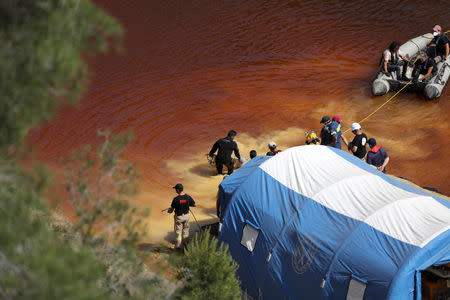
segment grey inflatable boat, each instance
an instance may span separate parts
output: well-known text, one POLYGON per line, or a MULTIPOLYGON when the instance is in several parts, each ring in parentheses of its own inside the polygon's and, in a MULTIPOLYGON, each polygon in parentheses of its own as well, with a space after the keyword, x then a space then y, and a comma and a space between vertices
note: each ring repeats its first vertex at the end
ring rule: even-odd
MULTIPOLYGON (((423 92, 426 97, 430 99, 435 99, 440 96, 450 76, 450 54, 446 61, 437 62, 437 71, 434 76, 425 82, 420 81, 415 84, 411 84, 404 89, 408 91, 423 92)), ((403 81, 397 77, 395 72, 390 72, 391 77, 386 76, 381 70, 372 84, 372 93, 375 95, 383 95, 391 91, 398 91, 409 81, 403 81)), ((422 51, 426 51, 427 46, 433 37, 434 36, 430 33, 414 38, 401 45, 400 49, 402 53, 413 61, 417 58, 422 51)), ((412 78, 412 73, 413 67, 408 66, 406 74, 407 78, 412 78)))

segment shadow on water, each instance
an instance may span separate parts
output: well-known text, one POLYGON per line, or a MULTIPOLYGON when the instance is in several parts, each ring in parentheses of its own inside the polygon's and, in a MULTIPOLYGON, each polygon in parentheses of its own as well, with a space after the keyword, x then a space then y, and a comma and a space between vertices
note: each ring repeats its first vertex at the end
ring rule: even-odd
POLYGON ((209 177, 217 175, 217 171, 208 164, 206 163, 201 163, 203 164, 199 164, 189 169, 189 172, 191 172, 196 175, 204 177, 209 177))
POLYGON ((200 209, 203 214, 207 214, 213 216, 211 217, 215 217, 217 212, 215 207, 198 207, 196 208, 200 209))

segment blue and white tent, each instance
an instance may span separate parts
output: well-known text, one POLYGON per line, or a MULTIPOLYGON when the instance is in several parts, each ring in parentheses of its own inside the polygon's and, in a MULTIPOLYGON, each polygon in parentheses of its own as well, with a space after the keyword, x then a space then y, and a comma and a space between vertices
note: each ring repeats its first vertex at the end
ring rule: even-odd
POLYGON ((219 199, 224 212, 219 240, 229 244, 231 256, 239 263, 238 275, 244 291, 254 299, 417 299, 421 299, 421 271, 433 265, 450 263, 450 202, 444 199, 383 174, 359 159, 343 151, 329 147, 312 145, 290 148, 273 157, 256 157, 224 180, 219 188, 219 199))

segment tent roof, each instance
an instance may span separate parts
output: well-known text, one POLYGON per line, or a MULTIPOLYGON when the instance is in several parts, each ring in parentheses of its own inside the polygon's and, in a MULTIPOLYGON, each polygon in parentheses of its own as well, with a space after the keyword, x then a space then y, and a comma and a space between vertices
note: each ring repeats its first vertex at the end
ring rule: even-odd
POLYGON ((261 291, 272 296, 282 293, 284 297, 295 297, 295 292, 302 284, 310 287, 305 299, 312 299, 321 295, 325 298, 344 297, 347 291, 349 274, 370 283, 365 294, 375 295, 373 299, 386 298, 388 290, 414 289, 414 271, 428 262, 434 263, 447 260, 449 255, 445 249, 450 235, 450 202, 442 198, 385 175, 361 160, 343 151, 324 146, 311 145, 290 148, 273 157, 248 163, 222 182, 220 189, 220 201, 229 207, 225 210, 221 239, 229 244, 231 253, 240 265, 239 274, 243 282, 252 281, 251 285, 243 288, 253 290, 252 297, 261 291), (244 250, 242 241, 246 224, 250 224, 258 233, 252 251, 244 250), (309 258, 311 265, 304 265, 298 273, 298 262, 305 263, 309 258), (319 288, 323 279, 327 279, 323 288, 319 288), (278 291, 276 282, 283 285, 278 291))
POLYGON ((442 198, 435 197, 431 194, 413 187, 391 178, 374 169, 359 159, 334 148, 323 146, 301 147, 290 148, 281 155, 276 156, 260 165, 260 168, 286 187, 315 201, 334 211, 354 219, 362 221, 380 231, 402 241, 418 246, 423 246, 434 237, 440 233, 450 228, 450 203, 442 198))

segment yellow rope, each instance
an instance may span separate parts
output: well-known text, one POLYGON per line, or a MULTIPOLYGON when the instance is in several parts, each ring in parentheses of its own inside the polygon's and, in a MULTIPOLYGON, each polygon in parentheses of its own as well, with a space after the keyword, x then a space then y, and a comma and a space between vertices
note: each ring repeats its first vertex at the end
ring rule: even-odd
MULTIPOLYGON (((366 120, 371 116, 377 112, 379 110, 385 105, 393 99, 407 86, 412 83, 412 80, 407 83, 397 92, 380 106, 374 111, 368 115, 360 121, 358 122, 360 123, 364 122, 366 120)), ((350 128, 343 132, 343 134, 347 133, 350 129, 350 128)))

